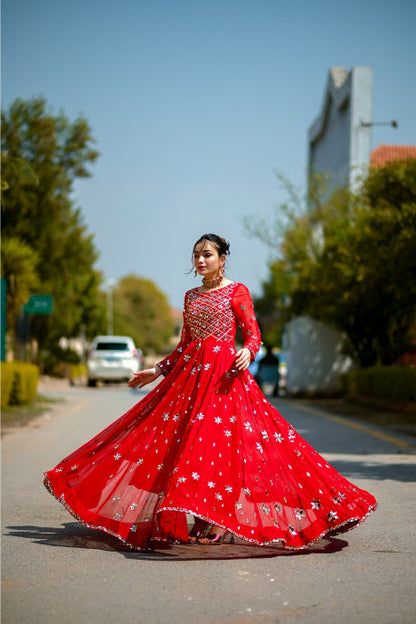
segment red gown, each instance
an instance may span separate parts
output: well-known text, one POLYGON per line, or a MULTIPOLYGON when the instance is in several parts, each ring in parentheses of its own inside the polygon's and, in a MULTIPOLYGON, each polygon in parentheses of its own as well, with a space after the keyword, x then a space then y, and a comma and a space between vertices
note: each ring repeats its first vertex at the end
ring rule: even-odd
POLYGON ((344 478, 304 440, 266 399, 248 370, 239 373, 235 367, 235 333, 240 325, 244 343, 254 357, 260 345, 260 335, 248 289, 240 283, 231 283, 219 289, 204 293, 195 288, 185 294, 184 325, 180 342, 172 354, 158 364, 165 377, 152 391, 120 418, 45 474, 45 486, 75 518, 88 527, 101 530, 113 535, 134 548, 147 548, 152 539, 187 541, 186 512, 227 529, 240 538, 259 545, 274 543, 293 549, 304 548, 328 533, 351 528, 364 520, 377 505, 376 499, 344 478))

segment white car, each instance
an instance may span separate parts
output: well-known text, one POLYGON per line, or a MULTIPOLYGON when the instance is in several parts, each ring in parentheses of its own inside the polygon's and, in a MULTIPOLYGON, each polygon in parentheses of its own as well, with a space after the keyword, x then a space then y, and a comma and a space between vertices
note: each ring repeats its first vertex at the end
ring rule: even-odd
POLYGON ((120 336, 98 336, 93 340, 87 362, 88 372, 88 386, 95 387, 98 381, 113 382, 127 381, 134 373, 143 369, 143 355, 140 349, 137 349, 131 337, 127 336, 120 336))

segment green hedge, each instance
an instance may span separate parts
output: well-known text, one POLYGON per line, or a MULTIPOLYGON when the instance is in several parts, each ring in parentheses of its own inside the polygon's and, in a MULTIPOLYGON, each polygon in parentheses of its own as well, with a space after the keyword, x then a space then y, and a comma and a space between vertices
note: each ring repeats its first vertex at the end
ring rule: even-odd
POLYGON ((70 364, 69 367, 69 372, 70 380, 73 381, 83 377, 87 377, 88 375, 88 370, 86 365, 79 363, 75 364, 70 364))
POLYGON ((9 404, 9 401, 12 388, 13 387, 14 371, 9 363, 1 362, 1 406, 2 408, 9 404))
POLYGON ((380 367, 382 366, 348 372, 341 377, 343 388, 348 394, 368 396, 382 399, 386 399, 406 401, 416 401, 416 368, 411 368, 399 366, 380 367))
POLYGON ((1 406, 26 404, 33 402, 36 396, 39 377, 39 368, 33 364, 17 361, 11 362, 1 362, 1 406))

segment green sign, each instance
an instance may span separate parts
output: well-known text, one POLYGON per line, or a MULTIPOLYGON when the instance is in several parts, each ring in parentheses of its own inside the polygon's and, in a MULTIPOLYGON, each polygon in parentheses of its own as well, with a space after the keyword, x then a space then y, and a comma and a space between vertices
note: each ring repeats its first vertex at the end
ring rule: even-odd
POLYGON ((53 313, 53 295, 39 295, 32 295, 29 299, 28 303, 24 305, 23 310, 25 314, 41 314, 45 315, 53 313))

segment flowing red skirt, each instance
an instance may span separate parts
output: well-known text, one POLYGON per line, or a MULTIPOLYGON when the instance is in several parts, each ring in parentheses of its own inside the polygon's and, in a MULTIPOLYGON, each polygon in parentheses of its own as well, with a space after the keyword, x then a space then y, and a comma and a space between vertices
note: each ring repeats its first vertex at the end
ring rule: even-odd
POLYGON ((147 548, 151 540, 187 540, 186 512, 223 527, 242 539, 261 545, 276 543, 288 548, 298 549, 306 547, 326 534, 351 528, 363 521, 377 505, 375 497, 351 483, 341 475, 303 439, 266 399, 248 371, 237 373, 233 366, 235 355, 231 348, 225 356, 216 339, 208 339, 201 342, 191 342, 171 372, 142 400, 116 421, 45 474, 45 485, 75 518, 87 526, 110 533, 134 548, 147 548))

